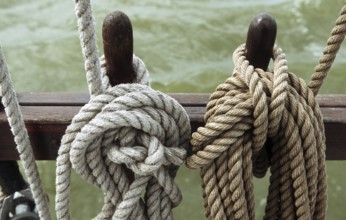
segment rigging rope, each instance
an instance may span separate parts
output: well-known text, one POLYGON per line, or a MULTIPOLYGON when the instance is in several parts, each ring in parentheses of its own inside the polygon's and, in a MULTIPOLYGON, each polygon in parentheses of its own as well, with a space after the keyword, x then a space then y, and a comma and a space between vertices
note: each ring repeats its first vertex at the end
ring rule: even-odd
POLYGON ((76 1, 76 12, 80 34, 80 38, 91 99, 73 119, 62 139, 57 160, 56 178, 56 210, 58 219, 71 219, 69 208, 70 180, 71 168, 74 168, 79 175, 90 183, 102 189, 105 195, 102 211, 97 215, 95 219, 172 219, 172 208, 178 205, 181 200, 181 192, 173 180, 179 165, 183 163, 186 157, 186 150, 189 144, 190 132, 190 125, 188 116, 182 106, 174 99, 149 87, 148 72, 143 62, 137 57, 133 56, 133 65, 137 75, 136 83, 130 84, 123 84, 111 87, 105 72, 105 65, 103 57, 101 66, 99 62, 95 36, 90 1, 76 1), (144 198, 141 197, 145 190, 144 198))
MULTIPOLYGON (((346 7, 343 8, 334 29, 310 83, 306 85, 304 81, 288 71, 285 55, 280 48, 274 47, 274 69, 273 73, 253 68, 245 58, 245 46, 240 46, 234 53, 235 70, 232 76, 219 86, 212 95, 208 104, 205 118, 206 126, 193 134, 192 143, 195 154, 188 158, 187 165, 195 168, 200 167, 203 181, 206 215, 208 219, 254 219, 254 201, 252 175, 263 176, 269 166, 271 174, 265 219, 324 219, 326 206, 325 140, 322 118, 318 105, 314 98, 328 72, 344 38, 346 30, 346 7), (274 143, 269 153, 263 148, 268 136, 274 143)), ((143 62, 134 55, 133 65, 137 71, 137 82, 142 84, 126 84, 110 87, 105 72, 105 65, 103 59, 99 60, 90 0, 82 1, 76 0, 76 12, 83 55, 91 99, 74 118, 63 138, 57 161, 57 189, 56 206, 58 219, 70 219, 69 202, 70 173, 72 168, 89 182, 101 188, 105 193, 104 205, 97 219, 172 219, 171 208, 179 204, 182 195, 173 180, 179 166, 185 159, 190 131, 189 120, 185 111, 177 101, 162 93, 155 91, 148 87, 148 73, 143 62), (130 169, 134 175, 127 175, 130 169), (140 197, 146 189, 144 198, 140 197)), ((33 195, 41 219, 50 219, 47 197, 43 190, 28 137, 3 54, 0 47, 0 83, 2 100, 33 195)))
POLYGON ((187 166, 191 168, 201 168, 205 214, 208 219, 255 219, 252 174, 259 177, 264 176, 269 166, 271 171, 269 191, 264 219, 324 219, 327 202, 325 159, 325 140, 322 116, 315 98, 321 85, 329 70, 346 33, 346 6, 344 6, 334 28, 318 65, 310 83, 306 85, 304 81, 288 71, 285 55, 280 48, 275 47, 273 51, 274 68, 273 72, 267 72, 260 69, 254 69, 245 58, 245 44, 238 47, 232 56, 235 66, 232 76, 218 86, 210 98, 205 116, 206 125, 199 128, 192 136, 193 155, 187 158, 187 166), (271 139, 272 147, 268 150, 264 148, 267 138, 271 139))
POLYGON ((24 170, 28 180, 29 185, 33 195, 39 215, 41 219, 50 220, 48 199, 42 185, 37 168, 32 150, 30 141, 28 135, 19 106, 19 104, 11 81, 6 63, 1 47, 0 48, 0 90, 0 96, 2 96, 2 101, 8 120, 9 124, 11 128, 20 158, 23 162, 24 170))
POLYGON ((0 209, 2 207, 3 203, 4 200, 6 196, 5 197, 5 193, 4 195, 2 191, 1 193, 1 186, 0 188, 0 209))

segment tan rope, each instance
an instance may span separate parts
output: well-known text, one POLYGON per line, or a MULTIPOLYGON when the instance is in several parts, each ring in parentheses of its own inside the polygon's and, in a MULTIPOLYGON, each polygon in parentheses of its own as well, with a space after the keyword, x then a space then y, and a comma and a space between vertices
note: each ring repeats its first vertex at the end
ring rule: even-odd
POLYGON ((215 92, 210 96, 205 117, 206 125, 193 133, 191 142, 193 154, 187 159, 187 166, 191 168, 201 168, 201 172, 205 213, 206 219, 255 219, 252 175, 263 177, 269 167, 271 173, 269 191, 264 219, 324 219, 327 203, 325 160, 325 140, 322 116, 315 97, 335 58, 337 52, 344 38, 346 27, 345 7, 344 7, 334 29, 310 83, 306 85, 304 81, 288 71, 285 55, 280 48, 275 47, 273 51, 274 68, 273 72, 267 72, 260 69, 254 69, 245 58, 245 44, 238 47, 233 56, 235 67, 233 75, 217 87, 215 92), (272 142, 269 149, 265 148, 268 138, 272 142))
POLYGON ((346 33, 346 5, 341 8, 340 15, 336 21, 336 26, 332 29, 331 34, 332 36, 328 39, 327 44, 323 51, 323 54, 320 59, 319 64, 315 67, 315 72, 312 76, 311 82, 308 83, 309 88, 313 91, 316 96, 330 68, 343 41, 346 33))

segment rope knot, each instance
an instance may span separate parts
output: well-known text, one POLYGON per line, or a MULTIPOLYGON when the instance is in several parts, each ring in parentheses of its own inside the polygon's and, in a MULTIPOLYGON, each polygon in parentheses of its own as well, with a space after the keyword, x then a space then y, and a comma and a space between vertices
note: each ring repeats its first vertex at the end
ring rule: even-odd
POLYGON ((135 84, 121 84, 113 87, 109 86, 105 71, 105 66, 101 57, 101 69, 104 93, 98 95, 94 95, 73 119, 71 124, 67 129, 62 141, 57 162, 57 211, 58 217, 69 216, 67 195, 69 191, 69 169, 71 165, 80 176, 104 191, 105 195, 105 203, 101 213, 96 217, 103 219, 160 219, 172 218, 171 208, 177 206, 180 202, 182 197, 179 188, 173 181, 178 168, 186 158, 186 150, 189 145, 190 127, 189 119, 185 110, 176 100, 165 94, 154 90, 149 87, 148 73, 143 62, 138 57, 134 56, 133 66, 137 73, 137 82, 147 85, 135 84), (145 190, 145 197, 141 197, 145 190))
MULTIPOLYGON (((210 98, 205 116, 206 125, 205 128, 199 128, 197 132, 193 134, 193 138, 191 142, 193 146, 193 151, 197 152, 201 149, 216 140, 221 136, 231 135, 225 131, 233 130, 234 138, 229 144, 232 144, 248 130, 251 131, 252 146, 253 154, 256 156, 264 151, 263 147, 268 139, 277 135, 282 117, 282 113, 288 103, 286 99, 290 87, 289 82, 291 79, 296 80, 293 74, 288 72, 287 63, 285 55, 280 48, 275 47, 273 51, 274 68, 274 72, 268 72, 261 69, 256 69, 246 60, 245 53, 245 45, 240 45, 233 54, 233 60, 235 64, 235 68, 232 77, 228 78, 223 84, 220 84, 210 98)), ((228 149, 227 147, 218 150, 218 153, 213 155, 213 159, 217 158, 220 154, 228 149)), ((187 164, 193 167, 197 166, 191 159, 187 164)), ((198 166, 209 162, 204 158, 198 166)), ((304 82, 301 86, 307 91, 309 90, 304 82)), ((308 92, 310 96, 313 93, 308 92)))
POLYGON ((164 166, 173 165, 178 166, 182 164, 186 156, 186 150, 177 147, 169 148, 165 147, 159 140, 156 136, 150 136, 144 133, 136 134, 135 140, 133 139, 135 143, 133 147, 127 147, 131 145, 126 144, 122 146, 117 145, 111 146, 107 154, 109 159, 113 162, 117 164, 124 164, 136 174, 140 176, 144 176, 149 175, 156 176, 158 171, 160 167, 164 166))
POLYGON ((205 187, 205 207, 212 207, 208 213, 212 216, 239 216, 236 218, 254 219, 254 204, 252 190, 252 175, 263 177, 270 165, 272 175, 269 189, 276 192, 268 194, 266 215, 270 219, 278 213, 284 213, 283 216, 298 216, 302 219, 316 219, 323 215, 324 211, 326 194, 325 173, 325 140, 322 116, 313 91, 308 87, 304 81, 288 71, 285 55, 280 48, 275 47, 273 51, 273 72, 266 71, 259 69, 254 69, 245 58, 245 45, 240 45, 233 54, 235 68, 231 77, 217 87, 215 92, 210 96, 205 117, 206 124, 193 133, 191 143, 194 154, 187 158, 187 166, 193 168, 200 168, 205 187), (281 211, 280 201, 291 205, 291 207, 281 211), (241 211, 235 207, 244 207, 241 211))

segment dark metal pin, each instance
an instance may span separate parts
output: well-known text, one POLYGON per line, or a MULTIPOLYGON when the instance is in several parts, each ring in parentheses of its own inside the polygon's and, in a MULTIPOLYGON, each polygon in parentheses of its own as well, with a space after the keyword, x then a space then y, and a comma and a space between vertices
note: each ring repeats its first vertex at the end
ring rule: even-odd
MULTIPOLYGON (((253 18, 249 26, 246 43, 246 57, 250 64, 254 66, 254 68, 259 68, 267 71, 269 63, 273 55, 273 49, 275 42, 277 30, 277 25, 275 19, 271 15, 264 13, 260 13, 253 18)), ((261 152, 261 156, 258 157, 260 160, 267 157, 267 162, 265 162, 270 164, 271 156, 271 150, 273 145, 272 141, 269 137, 266 142, 264 148, 266 150, 261 152)), ((254 175, 258 177, 263 177, 264 173, 256 173, 255 171, 254 175)))
POLYGON ((121 83, 132 83, 136 77, 136 74, 133 68, 132 62, 133 60, 133 36, 132 25, 130 20, 126 14, 120 11, 114 11, 106 16, 103 23, 102 35, 103 35, 104 54, 106 63, 107 74, 110 80, 110 84, 114 86, 121 83))
MULTIPOLYGON (((133 83, 136 77, 136 73, 133 68, 133 34, 132 25, 130 20, 128 16, 124 13, 120 11, 114 11, 106 16, 103 23, 103 27, 102 32, 103 38, 104 54, 106 62, 106 68, 110 83, 113 86, 123 83, 133 83)), ((134 179, 134 175, 130 172, 126 172, 128 179, 132 182, 134 179)), ((124 170, 128 170, 126 166, 122 165, 124 170)))
POLYGON ((249 26, 247 37, 246 46, 246 57, 250 64, 256 68, 260 68, 264 70, 267 70, 270 60, 272 57, 273 49, 275 42, 277 30, 276 20, 270 15, 265 13, 261 13, 255 16, 249 26))

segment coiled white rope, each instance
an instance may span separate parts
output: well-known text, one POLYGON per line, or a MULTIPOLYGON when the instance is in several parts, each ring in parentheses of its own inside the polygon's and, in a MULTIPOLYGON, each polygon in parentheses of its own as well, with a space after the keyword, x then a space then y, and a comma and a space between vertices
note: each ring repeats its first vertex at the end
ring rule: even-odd
POLYGON ((166 95, 139 84, 124 84, 109 89, 105 93, 95 97, 76 115, 63 138, 57 161, 57 188, 56 207, 58 219, 70 219, 68 206, 69 194, 69 178, 71 164, 77 173, 89 182, 102 189, 105 194, 105 205, 97 219, 108 219, 112 217, 116 219, 137 219, 146 216, 151 219, 156 219, 164 214, 163 220, 171 216, 170 207, 175 206, 181 201, 181 195, 173 180, 176 171, 176 167, 184 161, 190 133, 189 120, 181 106, 173 99, 166 95), (121 164, 125 164, 136 175, 132 184, 125 173, 127 172, 121 164), (142 203, 140 197, 146 187, 145 208, 142 203))
POLYGON ((2 206, 3 202, 5 198, 5 196, 1 191, 1 186, 0 188, 0 209, 2 206))
POLYGON ((48 200, 43 188, 39 175, 32 150, 31 145, 18 102, 9 74, 8 70, 3 53, 0 46, 0 96, 2 96, 2 100, 11 130, 14 136, 14 139, 17 146, 17 150, 21 159, 23 163, 25 173, 33 195, 40 218, 46 220, 50 219, 48 200))
POLYGON ((110 87, 105 72, 104 64, 99 64, 90 0, 76 2, 76 8, 82 50, 85 61, 85 66, 91 99, 73 119, 67 129, 62 141, 57 160, 56 199, 56 210, 58 219, 71 219, 69 207, 70 181, 71 167, 87 181, 103 190, 105 195, 102 211, 97 215, 95 219, 172 219, 172 208, 178 205, 181 200, 181 194, 173 180, 179 165, 183 163, 186 156, 186 149, 189 145, 190 129, 189 119, 183 107, 174 99, 149 87, 148 72, 144 64, 138 57, 134 56, 133 65, 137 75, 136 84, 126 84, 110 87), (145 189, 144 199, 141 196, 145 189))

